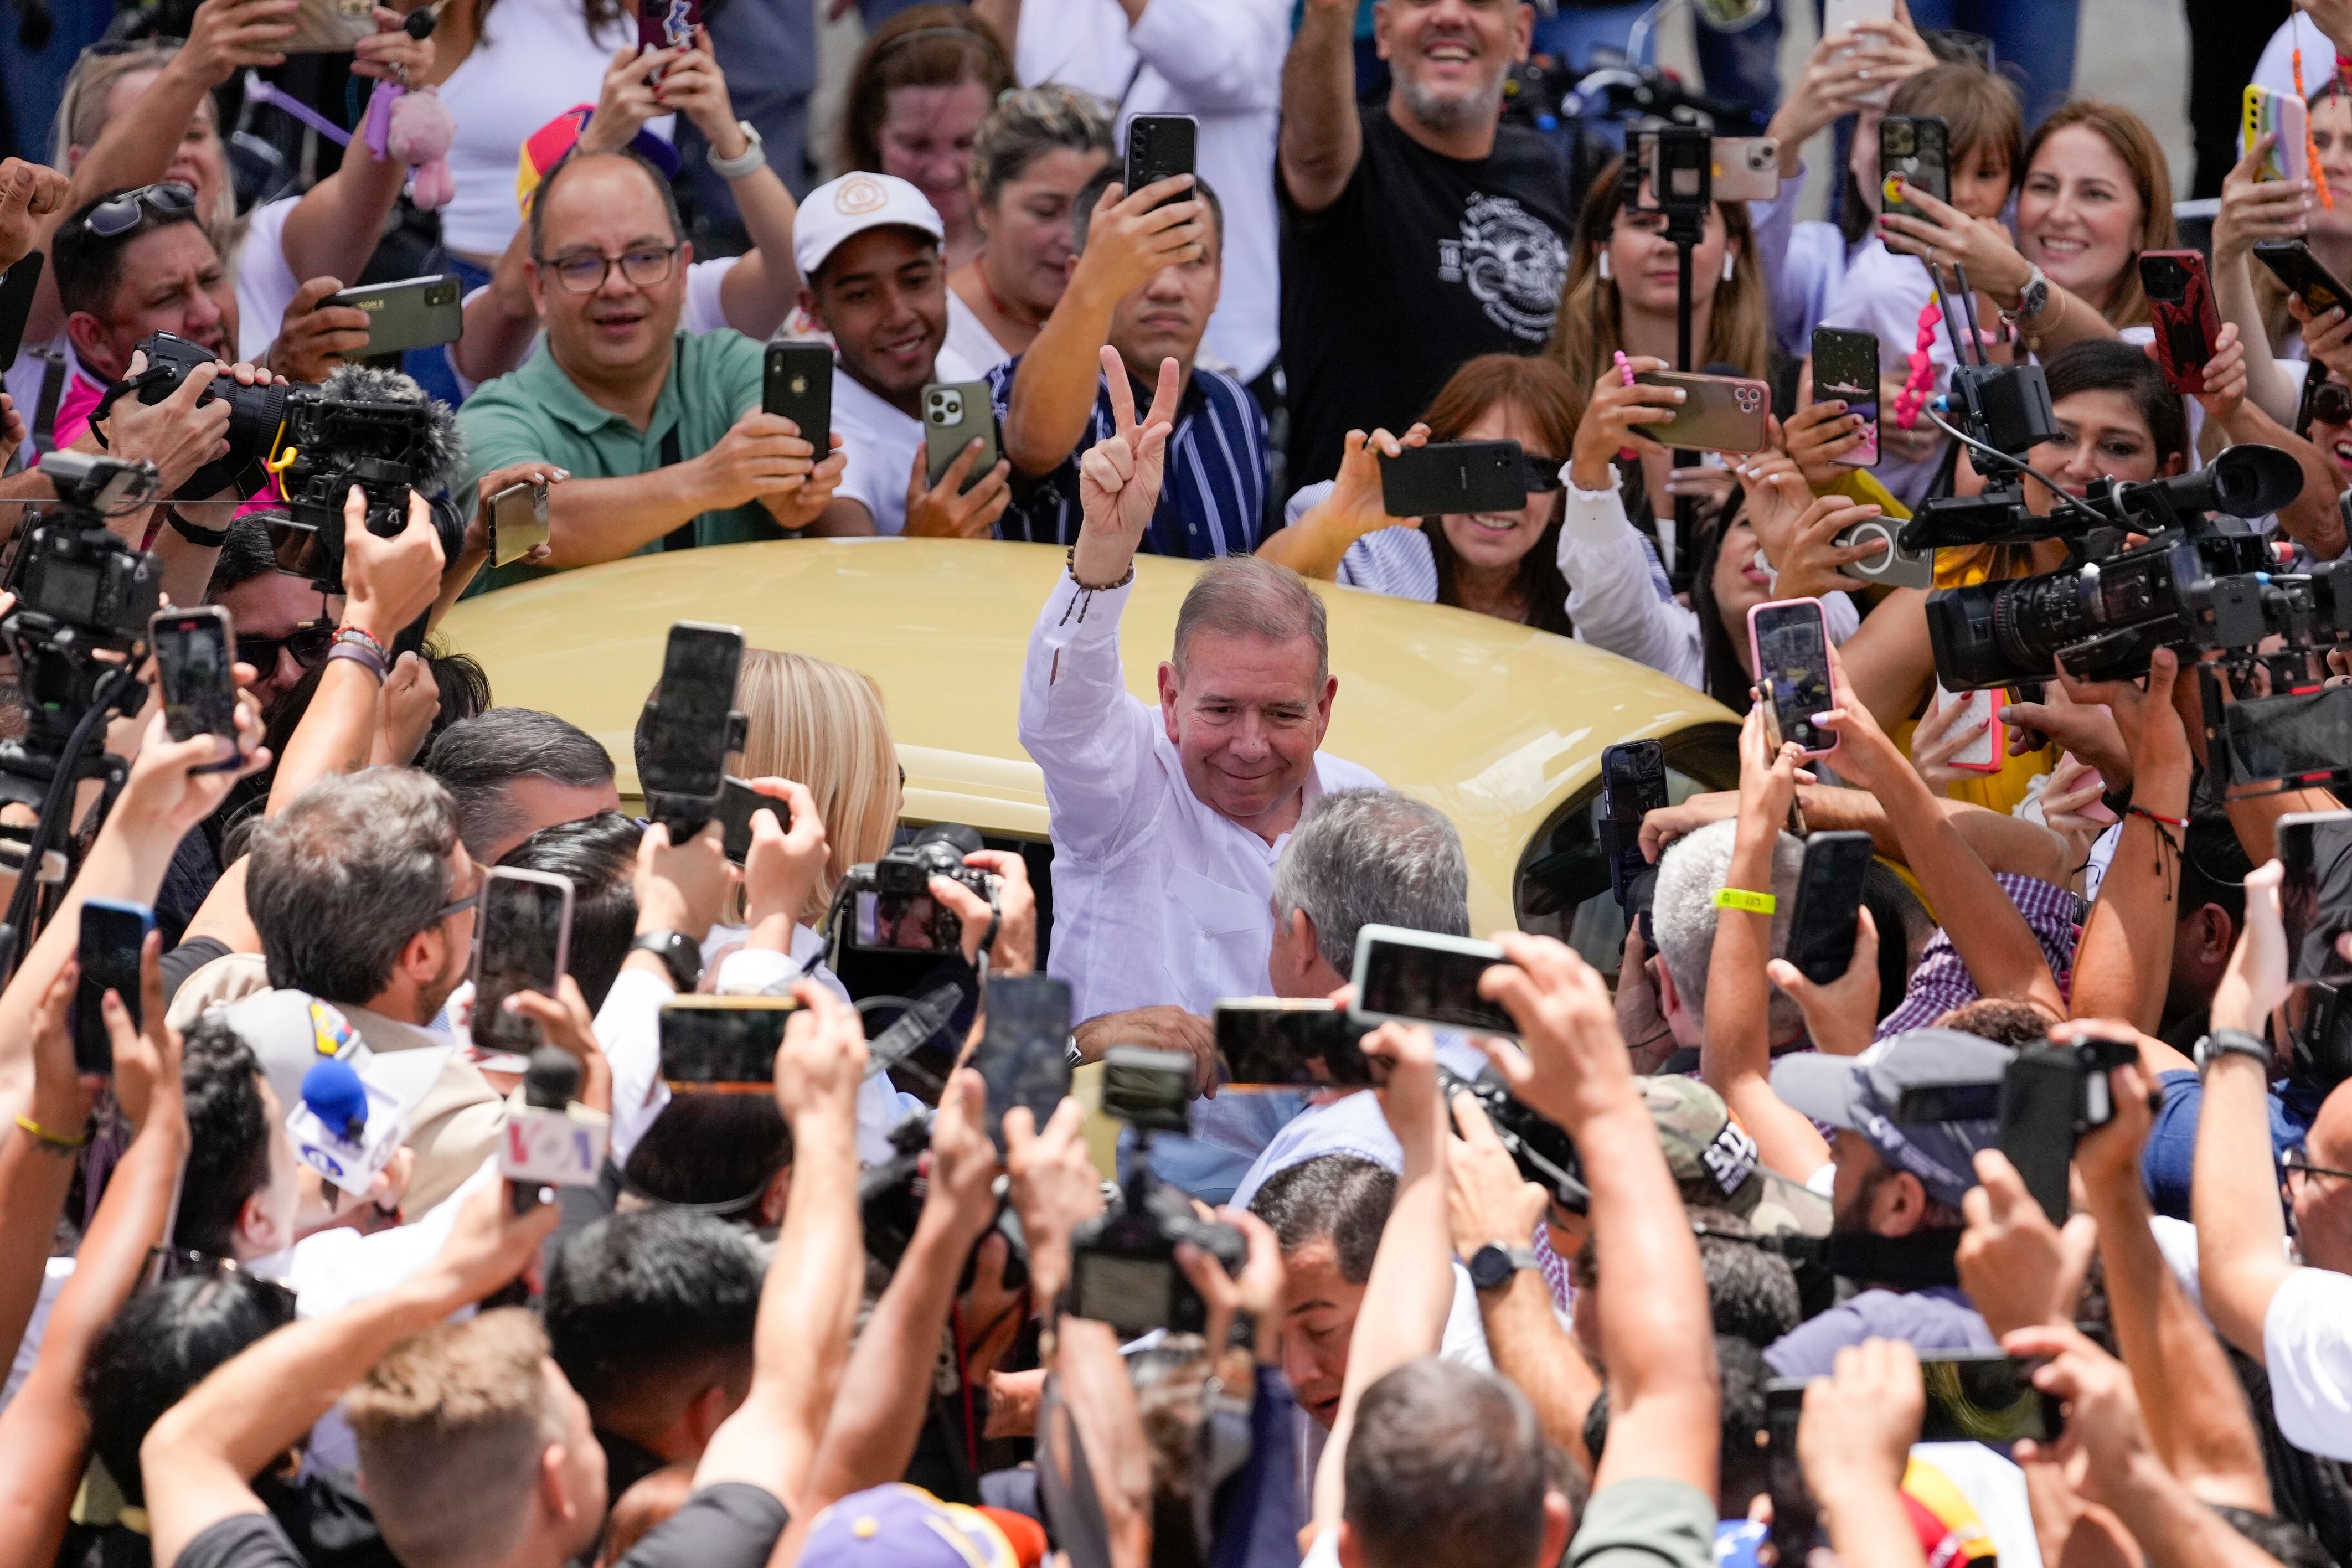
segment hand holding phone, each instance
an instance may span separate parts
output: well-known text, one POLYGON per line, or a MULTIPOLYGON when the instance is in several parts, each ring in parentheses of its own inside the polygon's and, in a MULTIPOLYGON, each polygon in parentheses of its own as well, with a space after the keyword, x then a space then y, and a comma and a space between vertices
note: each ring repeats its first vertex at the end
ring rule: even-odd
POLYGON ((1369 1024, 1394 1020, 1517 1038, 1519 1025, 1503 1006, 1479 994, 1478 981, 1488 968, 1510 963, 1500 947, 1494 943, 1387 925, 1369 924, 1360 928, 1354 964, 1352 1017, 1369 1024))
POLYGON ((1835 707, 1829 665, 1829 641, 1825 614, 1816 598, 1769 602, 1753 606, 1749 616, 1752 663, 1756 682, 1771 706, 1780 740, 1795 742, 1808 757, 1829 754, 1841 743, 1835 731, 1815 726, 1812 716, 1835 707))
POLYGON ((109 989, 117 993, 134 1027, 143 1026, 141 955, 147 934, 154 928, 153 910, 146 906, 92 897, 85 901, 81 913, 77 955, 79 975, 73 1012, 73 1044, 77 1072, 110 1077, 114 1063, 112 1039, 104 1019, 102 1001, 109 989))
POLYGON ((159 611, 150 621, 150 640, 156 660, 157 679, 168 732, 178 742, 208 733, 226 742, 220 761, 190 771, 196 773, 236 772, 244 765, 236 721, 238 697, 234 673, 235 637, 229 612, 223 606, 206 605, 185 611, 159 611))
POLYGON ((488 871, 482 887, 474 976, 476 985, 471 1035, 478 1046, 526 1054, 542 1042, 538 1022, 504 1005, 509 997, 526 989, 553 997, 566 966, 574 890, 571 880, 562 876, 499 867, 488 871))
POLYGON ((1034 973, 1017 977, 992 976, 986 983, 984 1031, 970 1062, 987 1083, 987 1130, 1000 1154, 1005 1152, 1003 1115, 1016 1105, 1028 1108, 1037 1127, 1044 1127, 1070 1089, 1072 1069, 1067 1056, 1071 1025, 1070 986, 1047 975, 1034 973))

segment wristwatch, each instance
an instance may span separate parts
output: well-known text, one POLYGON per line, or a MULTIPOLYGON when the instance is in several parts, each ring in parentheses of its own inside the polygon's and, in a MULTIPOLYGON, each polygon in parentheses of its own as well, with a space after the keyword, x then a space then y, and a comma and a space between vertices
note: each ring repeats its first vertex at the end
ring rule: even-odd
POLYGON ((2213 1031, 2200 1039, 2194 1050, 2194 1061, 2201 1076, 2213 1062, 2227 1055, 2242 1055, 2252 1058, 2261 1064, 2267 1079, 2272 1060, 2272 1053, 2266 1043, 2258 1037, 2242 1030, 2226 1028, 2213 1031))
POLYGON ((2049 304, 2050 286, 2046 275, 2039 266, 2030 263, 2029 279, 2020 289, 2018 303, 2014 309, 2002 308, 1999 312, 2002 320, 2013 327, 2019 326, 2040 316, 2049 304))
POLYGON ((694 939, 675 931, 656 931, 638 934, 630 944, 628 952, 646 951, 653 953, 661 960, 680 993, 691 993, 696 989, 703 972, 701 947, 694 939))
POLYGON ((738 120, 738 129, 746 137, 747 148, 742 153, 732 159, 721 157, 712 148, 707 159, 709 168, 722 178, 730 181, 748 175, 766 163, 767 158, 760 131, 747 120, 738 120))
POLYGON ((228 530, 203 527, 185 518, 174 507, 166 507, 165 520, 174 531, 191 543, 206 548, 218 548, 226 544, 230 536, 228 530))
POLYGON ((1508 1247, 1500 1242, 1491 1242, 1479 1248, 1469 1260, 1467 1269, 1475 1288, 1483 1292, 1507 1288, 1517 1271, 1538 1267, 1538 1256, 1531 1247, 1508 1247))

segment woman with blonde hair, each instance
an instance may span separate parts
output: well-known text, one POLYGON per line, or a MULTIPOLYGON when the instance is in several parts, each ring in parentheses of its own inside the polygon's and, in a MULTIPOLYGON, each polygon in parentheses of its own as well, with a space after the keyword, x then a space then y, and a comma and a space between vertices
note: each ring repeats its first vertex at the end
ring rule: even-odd
MULTIPOLYGON (((822 920, 844 875, 852 865, 876 860, 890 847, 902 803, 902 777, 878 690, 869 677, 837 664, 800 654, 746 647, 735 691, 737 710, 747 717, 747 736, 741 757, 742 777, 792 779, 805 786, 825 827, 828 849, 825 867, 798 920, 812 931, 822 920)), ((730 895, 730 919, 741 919, 741 890, 730 895)))

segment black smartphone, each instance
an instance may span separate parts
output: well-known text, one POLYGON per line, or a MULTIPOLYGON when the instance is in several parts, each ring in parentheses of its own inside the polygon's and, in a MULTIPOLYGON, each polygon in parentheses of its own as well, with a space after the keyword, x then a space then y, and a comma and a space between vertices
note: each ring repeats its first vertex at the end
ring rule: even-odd
POLYGON ((194 773, 234 771, 242 765, 235 721, 237 695, 233 668, 235 640, 230 613, 223 606, 205 605, 188 610, 163 610, 150 619, 150 641, 156 659, 157 678, 167 730, 173 740, 185 742, 205 733, 219 736, 231 743, 224 760, 192 770, 194 773))
POLYGON ((1360 927, 1352 979, 1356 994, 1352 1012, 1356 1019, 1374 1022, 1398 1020, 1516 1037, 1519 1026, 1503 1006, 1478 994, 1478 980, 1489 967, 1509 963, 1499 945, 1383 924, 1360 927))
POLYGON ((7 267, 4 275, 0 275, 0 348, 5 348, 5 355, 0 355, 0 364, 13 363, 21 349, 23 337, 32 310, 37 285, 45 262, 45 253, 33 249, 7 267))
POLYGON ((1604 854, 1608 856, 1612 890, 1621 909, 1633 910, 1637 890, 1645 879, 1654 880, 1655 868, 1643 855, 1638 838, 1643 816, 1670 804, 1663 747, 1656 741, 1640 741, 1604 747, 1601 755, 1601 809, 1600 835, 1604 854))
POLYGON ((647 749, 640 773, 640 784, 646 792, 711 800, 722 792, 731 711, 743 647, 740 627, 682 621, 671 627, 659 686, 652 702, 647 749))
POLYGON ((1360 1047, 1366 1028, 1328 1000, 1255 997, 1220 1000, 1213 1009, 1214 1034, 1227 1089, 1244 1089, 1302 1087, 1366 1087, 1376 1082, 1374 1065, 1360 1047))
POLYGON ((683 1092, 773 1092, 774 1064, 788 1019, 798 1005, 788 998, 760 996, 678 995, 662 1005, 659 1019, 660 1071, 673 1090, 683 1092))
POLYGON ((1925 1352, 1918 1357, 1926 1399, 1919 1442, 1973 1442, 2005 1445, 2026 1439, 2041 1442, 2055 1441, 2063 1432, 2063 1400, 2033 1387, 2032 1375, 2048 1358, 2012 1357, 1998 1351, 1925 1352))
POLYGON ((1516 440, 1441 442, 1402 449, 1397 457, 1380 459, 1383 508, 1388 516, 1415 518, 1488 511, 1517 511, 1527 505, 1527 489, 1522 449, 1516 440))
POLYGON ((2041 1047, 2021 1048, 2005 1071, 2000 1089, 1998 1147, 2017 1169, 2026 1187, 2055 1226, 2065 1224, 2069 1211, 2068 1169, 2082 1123, 2084 1074, 2072 1051, 2041 1047))
POLYGON ((2352 978, 2352 955, 2346 952, 2347 938, 2352 938, 2352 811, 2290 814, 2279 819, 2276 828, 2277 854, 2285 873, 2280 894, 2289 959, 2290 979, 2296 983, 2340 983, 2352 978))
POLYGON ((1858 915, 1863 903, 1864 878, 1874 854, 1873 837, 1865 832, 1815 832, 1806 838, 1785 956, 1810 982, 1825 986, 1843 975, 1853 962, 1858 933, 1858 915))
POLYGON ((118 994, 135 1027, 142 1023, 142 994, 140 968, 141 950, 155 921, 149 907, 92 897, 85 901, 81 913, 77 957, 79 971, 72 1028, 76 1068, 79 1073, 110 1075, 113 1068, 112 1043, 104 1020, 101 999, 110 988, 118 994))
POLYGON ((2226 741, 2227 783, 2233 784, 2279 780, 2326 783, 2352 765, 2352 687, 2333 687, 2313 691, 2235 700, 2221 709, 2221 730, 2226 741))
POLYGON ((2326 1091, 2352 1078, 2352 984, 2315 982, 2300 989, 2301 1017, 2295 1021, 2291 1045, 2291 1077, 2326 1091))
MULTIPOLYGON (((1159 181, 1195 172, 1198 121, 1191 115, 1138 114, 1129 120, 1122 181, 1124 192, 1131 194, 1159 181)), ((1170 197, 1159 205, 1190 198, 1189 191, 1170 197)))
POLYGON ((1833 707, 1825 615, 1818 599, 1803 598, 1757 605, 1749 611, 1752 664, 1758 683, 1772 704, 1780 740, 1796 742, 1808 756, 1826 754, 1838 746, 1836 732, 1814 727, 1812 715, 1833 707))
POLYGON ((987 1130, 1001 1152, 1005 1148, 1002 1117, 1013 1107, 1026 1106, 1041 1129, 1071 1089, 1071 1068, 1066 1056, 1071 1026, 1071 994, 1067 984, 1039 973, 1016 977, 991 977, 986 984, 984 1032, 971 1064, 987 1082, 987 1130))
POLYGON ((803 437, 812 442, 821 461, 829 449, 834 366, 833 350, 823 342, 771 343, 765 353, 762 388, 762 411, 792 419, 803 437))
POLYGON ((789 832, 791 816, 789 802, 756 792, 748 782, 729 774, 724 780, 714 816, 722 826, 724 853, 729 859, 739 867, 746 863, 752 840, 752 816, 762 807, 774 811, 779 826, 789 832))
POLYGON ((2253 257, 2270 269, 2288 291, 2299 299, 2315 317, 2340 306, 2352 308, 2352 291, 2326 268, 2302 238, 2257 241, 2252 247, 2253 257))
POLYGON ((1950 197, 1948 165, 1948 127, 1941 117, 1888 116, 1880 122, 1880 172, 1885 211, 1925 218, 1925 210, 1899 197, 1896 178, 1948 204, 1950 197))
POLYGON ((484 879, 478 920, 472 1037, 478 1045, 526 1054, 542 1042, 538 1023, 504 1008, 506 998, 525 989, 553 996, 566 964, 574 891, 571 879, 559 875, 494 867, 484 879))
POLYGON ((1817 1506, 1805 1482, 1796 1444, 1808 1379, 1771 1379, 1766 1384, 1767 1436, 1767 1482, 1773 1510, 1771 1537, 1783 1564, 1805 1563, 1820 1526, 1817 1506))
POLYGON ((1827 328, 1817 328, 1811 338, 1812 391, 1815 401, 1843 400, 1848 404, 1848 414, 1864 418, 1863 444, 1834 461, 1840 467, 1875 468, 1879 461, 1880 344, 1875 333, 1827 328))

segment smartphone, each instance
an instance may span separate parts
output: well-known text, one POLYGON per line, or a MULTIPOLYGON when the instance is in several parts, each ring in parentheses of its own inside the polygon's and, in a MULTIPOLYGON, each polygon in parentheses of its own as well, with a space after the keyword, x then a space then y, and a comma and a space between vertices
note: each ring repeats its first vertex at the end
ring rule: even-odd
POLYGON ((640 51, 692 47, 702 22, 701 0, 638 0, 638 26, 640 51))
POLYGON ((1769 446, 1769 387, 1764 381, 1693 373, 1655 371, 1636 373, 1636 384, 1682 388, 1687 396, 1669 421, 1644 425, 1643 433, 1669 449, 1747 453, 1761 451, 1769 446))
POLYGON ((154 928, 153 910, 146 906, 98 898, 88 898, 81 911, 78 953, 79 974, 74 1011, 73 1042, 77 1073, 111 1075, 113 1064, 112 1043, 103 1017, 102 998, 109 989, 117 992, 135 1027, 142 1023, 141 952, 148 933, 154 928))
POLYGON ((1841 978, 1852 964, 1857 938, 1864 875, 1874 855, 1873 838, 1865 832, 1822 831, 1806 838, 1785 956, 1809 981, 1823 986, 1841 978))
POLYGON ((2243 93, 2240 153, 2242 158, 2265 133, 2273 133, 2276 139, 2255 174, 2256 181, 2275 180, 2301 181, 2309 177, 2307 100, 2297 95, 2249 83, 2243 93))
POLYGON ((1808 1379, 1775 1379, 1766 1383, 1767 1439, 1766 1460, 1768 1489, 1773 1512, 1770 1536, 1782 1564, 1805 1564, 1819 1530, 1818 1508, 1805 1483, 1797 1443, 1808 1379))
POLYGON ((344 289, 327 298, 326 305, 361 309, 370 315, 368 345, 356 358, 400 353, 411 349, 446 345, 457 342, 462 331, 462 284, 454 274, 439 274, 344 289))
POLYGON ((1829 641, 1825 616, 1817 598, 1769 602, 1752 607, 1748 616, 1755 679, 1773 708, 1780 739, 1796 742, 1809 757, 1832 752, 1840 742, 1835 732, 1815 728, 1811 717, 1833 706, 1828 660, 1829 641))
POLYGON ((731 711, 743 647, 740 627, 682 621, 671 627, 659 686, 652 701, 647 748, 640 773, 640 785, 646 792, 711 800, 722 792, 731 711))
POLYGON ((1989 773, 2000 772, 2006 764, 2007 741, 2006 727, 1997 716, 2000 703, 1998 689, 1987 688, 1958 693, 1950 692, 1937 681, 1935 697, 1938 711, 1957 702, 1968 710, 1954 721, 1963 728, 1982 721, 1986 729, 1948 760, 1948 764, 1958 770, 1989 773))
POLYGON ((2325 783, 2352 766, 2352 688, 2337 687, 2267 698, 2244 698, 2227 703, 2221 710, 2221 727, 2226 742, 2227 783, 2231 784, 2275 780, 2325 783))
POLYGON ((1003 1115, 1016 1105, 1028 1107, 1037 1127, 1042 1128, 1071 1089, 1071 1068, 1066 1055, 1071 1028, 1071 995, 1068 984, 1040 973, 1015 977, 991 977, 986 983, 984 1032, 970 1063, 987 1082, 987 1129, 1001 1152, 1004 1148, 1003 1115))
POLYGON ((369 0, 300 0, 293 16, 294 34, 275 46, 286 54, 350 52, 359 41, 375 32, 369 0))
POLYGON ((2138 258, 2140 279, 2148 301, 2157 358, 2168 385, 2183 395, 2197 395, 2204 391, 2203 365, 2213 354, 2221 325, 2204 256, 2194 250, 2144 251, 2138 258))
POLYGON ((1824 0, 1822 10, 1822 37, 1830 37, 1852 31, 1858 23, 1864 21, 1893 21, 1895 17, 1895 0, 1824 0))
POLYGON ((2048 1358, 2013 1357, 1997 1351, 1931 1351, 1918 1355, 1926 1404, 1918 1442, 1976 1442, 2003 1446, 2025 1439, 2049 1443, 2063 1432, 2063 1400, 2032 1386, 2032 1374, 2048 1358))
POLYGON ((678 995, 662 1004, 659 1017, 660 1074, 675 1092, 773 1092, 774 1064, 794 1002, 784 997, 678 995))
POLYGON ((1376 1082, 1373 1065, 1360 1048, 1365 1028, 1328 1000, 1256 997, 1220 1000, 1213 1009, 1213 1025, 1225 1089, 1365 1087, 1376 1082))
POLYGON ((2318 260, 2304 239, 2293 239, 2256 241, 2252 249, 2255 259, 2266 266, 2289 291, 2296 296, 2315 317, 2340 306, 2352 307, 2352 289, 2341 282, 2318 260))
POLYGON ((489 542, 493 564, 503 565, 522 558, 550 539, 549 485, 543 480, 530 479, 509 486, 490 497, 489 542))
POLYGON ((1645 879, 1654 879, 1655 868, 1643 855, 1639 841, 1640 826, 1646 814, 1670 805, 1663 748, 1656 741, 1642 741, 1604 747, 1601 757, 1601 834, 1603 851, 1609 856, 1612 890, 1621 908, 1632 910, 1635 887, 1645 879))
MULTIPOLYGON (((1131 194, 1159 181, 1195 172, 1198 121, 1192 115, 1137 114, 1129 121, 1122 184, 1125 192, 1131 194)), ((1192 198, 1192 192, 1170 196, 1159 205, 1192 198)))
POLYGON ((1941 117, 1887 116, 1880 123, 1880 167, 1885 211, 1917 217, 1927 216, 1919 206, 1902 198, 1896 180, 1948 203, 1950 196, 1948 167, 1948 128, 1941 117))
POLYGON ((815 446, 819 461, 828 453, 834 369, 833 351, 824 343, 793 342, 769 344, 765 353, 762 386, 762 411, 792 419, 802 436, 815 446))
POLYGON ((2336 984, 2352 978, 2352 958, 2345 950, 2347 936, 2352 936, 2352 811, 2289 814, 2277 820, 2276 852, 2285 873, 2280 894, 2292 982, 2336 984))
POLYGON ((2024 1184, 2054 1225, 2063 1226, 2069 1214, 2068 1170, 2082 1123, 2084 1073, 2072 1051, 2028 1047, 2017 1052, 2005 1071, 2000 1090, 1998 1146, 2017 1169, 2024 1184))
POLYGON ((773 810, 780 826, 790 831, 791 816, 789 802, 757 792, 747 781, 727 774, 713 816, 721 825, 725 857, 739 867, 746 863, 752 841, 752 816, 762 808, 773 810))
POLYGON ((954 461, 976 437, 983 447, 972 463, 958 493, 965 493, 985 479, 999 460, 995 421, 989 387, 983 381, 960 384, 929 384, 923 388, 922 402, 929 484, 937 486, 954 461))
POLYGON ((1714 138, 1711 144, 1711 183, 1714 200, 1772 200, 1778 196, 1781 182, 1779 168, 1780 142, 1774 136, 1714 138))
POLYGON ((478 1046, 526 1054, 543 1042, 540 1026, 534 1020, 505 1010, 507 997, 527 989, 553 996, 566 966, 574 893, 571 879, 559 875, 494 867, 484 879, 478 919, 472 1037, 478 1046))
POLYGON ((1848 405, 1848 413, 1864 419, 1862 444, 1832 462, 1843 467, 1875 468, 1879 462, 1880 343, 1874 333, 1825 328, 1816 329, 1811 341, 1813 397, 1818 401, 1843 400, 1848 405))
POLYGON ((150 641, 155 656, 158 684, 168 732, 174 741, 187 741, 207 732, 230 742, 230 752, 224 760, 192 770, 194 773, 234 771, 242 765, 235 721, 237 694, 233 670, 235 641, 230 612, 219 605, 205 605, 188 610, 161 610, 150 621, 150 641))
POLYGON ((1360 929, 1352 977, 1355 992, 1352 1016, 1366 1023, 1395 1020, 1517 1037, 1519 1025, 1502 1005, 1479 995, 1478 980, 1487 968, 1509 963, 1499 946, 1489 942, 1386 925, 1368 924, 1360 929))
POLYGON ((0 358, 0 363, 13 363, 20 350, 45 261, 45 253, 37 249, 26 253, 0 274, 0 349, 5 349, 5 358, 0 358))
POLYGON ((1528 504, 1522 448, 1516 440, 1435 442, 1402 450, 1397 457, 1380 458, 1383 510, 1391 518, 1419 518, 1496 511, 1518 511, 1528 504))

